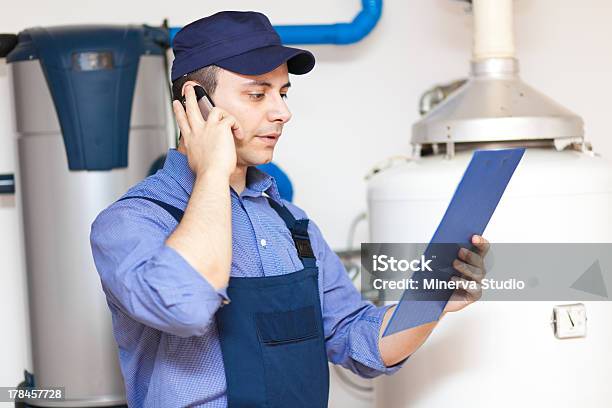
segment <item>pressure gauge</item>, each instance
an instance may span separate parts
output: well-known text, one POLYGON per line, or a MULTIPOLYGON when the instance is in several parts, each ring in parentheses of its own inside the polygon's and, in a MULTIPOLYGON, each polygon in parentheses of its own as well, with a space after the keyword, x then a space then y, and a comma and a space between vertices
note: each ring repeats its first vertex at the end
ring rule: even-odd
POLYGON ((580 337, 586 337, 586 325, 587 321, 585 304, 580 303, 575 304, 559 305, 553 308, 552 323, 555 336, 560 339, 580 337))

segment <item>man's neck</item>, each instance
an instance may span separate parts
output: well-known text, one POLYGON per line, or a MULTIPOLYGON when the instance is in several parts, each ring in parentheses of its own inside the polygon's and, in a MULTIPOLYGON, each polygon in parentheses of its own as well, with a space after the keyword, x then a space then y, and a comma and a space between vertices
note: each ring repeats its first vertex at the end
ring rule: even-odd
POLYGON ((246 184, 246 175, 248 166, 236 166, 236 168, 232 174, 230 175, 230 179, 229 184, 239 196, 245 188, 246 184))
MULTIPOLYGON (((248 166, 236 166, 236 168, 230 176, 229 183, 233 190, 239 195, 240 195, 245 188, 246 184, 246 177, 248 166)), ((178 145, 177 149, 181 154, 187 155, 187 152, 181 140, 178 145)))

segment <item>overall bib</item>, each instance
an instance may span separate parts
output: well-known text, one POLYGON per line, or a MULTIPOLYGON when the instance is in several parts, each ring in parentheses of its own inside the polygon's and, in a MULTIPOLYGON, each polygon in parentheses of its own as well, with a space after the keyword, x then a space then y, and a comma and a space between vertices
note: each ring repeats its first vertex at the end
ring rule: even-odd
MULTIPOLYGON (((307 231, 308 219, 296 220, 286 207, 268 199, 271 206, 284 221, 291 234, 304 269, 278 276, 262 277, 230 277, 227 292, 231 302, 217 310, 216 318, 225 370, 228 404, 229 408, 248 407, 283 408, 306 407, 311 408, 328 407, 329 375, 324 339, 320 297, 318 287, 318 270, 307 231)), ((164 202, 147 197, 137 196, 120 199, 140 198, 153 202, 166 210, 180 223, 183 211, 164 202)))

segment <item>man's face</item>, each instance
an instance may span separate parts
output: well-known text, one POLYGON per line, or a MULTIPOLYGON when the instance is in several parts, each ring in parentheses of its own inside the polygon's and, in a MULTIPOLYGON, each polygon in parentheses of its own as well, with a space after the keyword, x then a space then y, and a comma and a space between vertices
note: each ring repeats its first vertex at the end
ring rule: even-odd
POLYGON ((217 86, 212 97, 215 105, 225 110, 235 117, 241 125, 244 138, 240 140, 236 139, 237 165, 242 166, 249 166, 267 163, 272 160, 274 148, 282 132, 284 124, 290 120, 292 116, 285 99, 290 86, 287 65, 284 63, 272 71, 261 75, 253 76, 238 74, 222 69, 218 71, 217 86))

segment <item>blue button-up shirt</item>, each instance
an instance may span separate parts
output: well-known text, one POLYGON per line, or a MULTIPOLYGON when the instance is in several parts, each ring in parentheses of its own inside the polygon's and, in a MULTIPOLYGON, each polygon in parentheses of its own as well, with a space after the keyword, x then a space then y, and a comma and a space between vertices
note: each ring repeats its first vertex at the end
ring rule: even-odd
MULTIPOLYGON (((227 407, 225 373, 214 315, 228 297, 224 289, 218 291, 176 251, 164 243, 177 225, 176 220, 162 208, 142 198, 117 201, 100 213, 92 225, 90 239, 95 262, 112 316, 114 334, 118 347, 121 368, 126 387, 127 400, 130 407, 179 407, 192 406, 227 407)), ((386 307, 379 308, 363 300, 347 275, 342 263, 326 242, 316 224, 309 222, 309 234, 319 270, 319 287, 327 355, 330 362, 341 365, 364 377, 372 377, 399 369, 400 365, 389 368, 383 364, 378 345, 379 330, 386 307)), ((230 187, 232 214, 232 260, 231 277, 252 277, 281 275, 303 269, 291 236, 283 221, 270 206, 265 195, 285 205, 296 218, 307 218, 303 210, 280 198, 273 178, 253 167, 248 168, 245 190, 239 195, 230 187)), ((195 179, 185 155, 170 148, 163 168, 130 189, 124 196, 148 196, 185 210, 195 179)))

